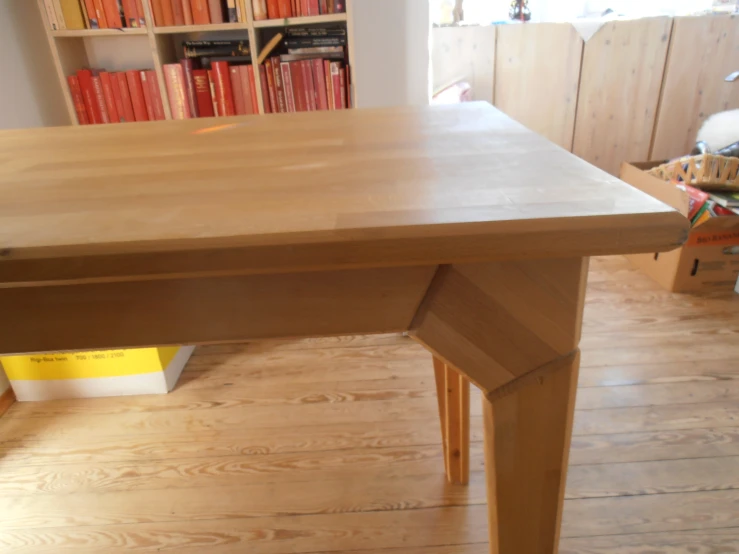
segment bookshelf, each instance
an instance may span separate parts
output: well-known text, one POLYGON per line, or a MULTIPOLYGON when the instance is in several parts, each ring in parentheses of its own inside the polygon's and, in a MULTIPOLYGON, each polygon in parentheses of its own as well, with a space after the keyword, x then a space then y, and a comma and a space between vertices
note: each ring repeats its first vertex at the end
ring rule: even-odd
MULTIPOLYGON (((346 13, 254 21, 251 0, 244 1, 246 22, 160 27, 155 26, 151 6, 148 0, 143 1, 146 26, 141 28, 66 30, 53 30, 47 16, 43 0, 37 0, 40 16, 43 21, 55 68, 61 87, 70 123, 74 126, 78 124, 73 100, 65 78, 81 68, 100 67, 113 71, 121 71, 129 69, 152 69, 156 71, 166 120, 172 119, 163 69, 164 64, 177 62, 182 56, 182 43, 186 40, 213 40, 248 39, 252 54, 252 62, 256 68, 258 56, 265 44, 283 27, 345 23, 347 27, 349 66, 354 67, 351 17, 354 0, 346 0, 346 13)), ((260 72, 255 70, 256 90, 260 115, 265 113, 260 72)), ((356 106, 355 84, 354 79, 350 91, 356 106)))

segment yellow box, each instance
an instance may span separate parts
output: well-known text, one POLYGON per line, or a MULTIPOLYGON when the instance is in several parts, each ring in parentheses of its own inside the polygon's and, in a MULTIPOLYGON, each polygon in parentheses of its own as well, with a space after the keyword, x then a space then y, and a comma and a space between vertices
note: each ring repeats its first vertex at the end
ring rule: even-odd
POLYGON ((165 394, 173 389, 185 365, 193 352, 194 347, 161 347, 151 348, 98 351, 52 353, 2 357, 0 362, 19 401, 32 401, 58 399, 132 395, 139 394, 165 394))

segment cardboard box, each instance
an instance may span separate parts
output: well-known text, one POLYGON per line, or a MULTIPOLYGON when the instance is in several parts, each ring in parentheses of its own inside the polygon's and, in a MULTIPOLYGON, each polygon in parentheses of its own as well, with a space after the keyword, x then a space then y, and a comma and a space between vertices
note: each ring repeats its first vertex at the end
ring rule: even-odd
MULTIPOLYGON (((675 292, 708 291, 731 291, 739 277, 739 216, 715 217, 691 229, 685 245, 679 249, 664 253, 640 254, 627 256, 633 264, 641 269, 666 289, 675 292)), ((647 174, 646 170, 656 166, 664 162, 622 163, 620 178, 624 181, 675 208, 687 217, 689 204, 687 193, 669 183, 647 174)))
POLYGON ((147 394, 166 394, 174 388, 185 365, 195 349, 191 346, 80 352, 71 352, 1 357, 0 362, 6 373, 18 401, 37 401, 70 398, 85 398, 147 394))

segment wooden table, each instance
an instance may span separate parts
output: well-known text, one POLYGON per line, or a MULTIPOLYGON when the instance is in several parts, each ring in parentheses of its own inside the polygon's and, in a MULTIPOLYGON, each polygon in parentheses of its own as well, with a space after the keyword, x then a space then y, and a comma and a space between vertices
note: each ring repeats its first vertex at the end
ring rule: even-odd
POLYGON ((687 222, 678 212, 593 167, 529 131, 484 103, 422 109, 384 109, 3 132, 0 138, 0 354, 170 344, 200 344, 257 339, 407 331, 446 364, 456 368, 484 391, 485 442, 492 552, 507 554, 543 554, 557 549, 577 376, 582 309, 589 256, 670 250, 686 237, 687 222))

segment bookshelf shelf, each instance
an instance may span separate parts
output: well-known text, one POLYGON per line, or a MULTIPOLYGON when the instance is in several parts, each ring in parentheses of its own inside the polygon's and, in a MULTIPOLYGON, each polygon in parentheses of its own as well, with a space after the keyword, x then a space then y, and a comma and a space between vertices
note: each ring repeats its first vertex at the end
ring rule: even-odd
POLYGON ((224 23, 222 24, 196 25, 182 26, 155 27, 153 30, 154 34, 179 34, 199 32, 240 30, 249 30, 249 23, 224 23))
POLYGON ((51 36, 58 38, 110 37, 135 36, 144 36, 148 34, 148 30, 144 27, 142 28, 120 29, 95 29, 73 30, 58 30, 50 31, 51 36))
POLYGON ((336 14, 316 16, 279 19, 272 19, 256 21, 253 24, 255 28, 259 28, 280 27, 330 23, 337 22, 347 22, 347 13, 342 13, 340 14, 336 14))

